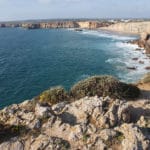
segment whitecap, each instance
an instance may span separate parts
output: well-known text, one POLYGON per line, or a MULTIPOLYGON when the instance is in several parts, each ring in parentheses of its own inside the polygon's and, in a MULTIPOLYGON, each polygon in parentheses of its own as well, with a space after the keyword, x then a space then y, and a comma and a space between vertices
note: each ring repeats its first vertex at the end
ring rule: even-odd
POLYGON ((116 46, 120 48, 126 49, 126 48, 135 50, 135 49, 139 48, 139 46, 135 44, 133 44, 122 42, 116 42, 116 46))
POLYGON ((82 34, 86 34, 95 36, 107 38, 124 41, 125 40, 133 40, 137 38, 138 37, 132 36, 126 36, 119 34, 109 33, 111 32, 107 33, 102 31, 97 31, 85 30, 82 32, 79 33, 82 34))

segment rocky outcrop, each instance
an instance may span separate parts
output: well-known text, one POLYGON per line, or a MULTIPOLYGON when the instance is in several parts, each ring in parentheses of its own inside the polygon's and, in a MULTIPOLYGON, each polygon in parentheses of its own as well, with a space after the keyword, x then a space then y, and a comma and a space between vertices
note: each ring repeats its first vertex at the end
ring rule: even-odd
POLYGON ((40 28, 40 24, 32 23, 25 23, 21 25, 21 27, 29 29, 39 29, 40 28))
POLYGON ((145 49, 146 50, 146 54, 150 54, 150 33, 144 33, 146 32, 142 33, 141 32, 140 39, 135 40, 130 42, 133 44, 136 44, 140 47, 145 49))
POLYGON ((50 22, 44 23, 40 23, 40 28, 79 28, 79 24, 77 22, 73 21, 57 21, 55 22, 50 22))
POLYGON ((106 27, 110 25, 111 24, 113 24, 109 22, 105 22, 93 21, 81 21, 76 23, 79 25, 79 28, 92 29, 96 29, 102 27, 106 27))
POLYGON ((137 21, 139 22, 133 21, 129 21, 131 22, 122 22, 111 25, 107 27, 102 28, 104 29, 114 31, 126 33, 140 34, 145 32, 148 33, 150 32, 150 21, 137 21))
POLYGON ((122 141, 122 150, 141 150, 139 149, 148 150, 150 147, 150 142, 148 138, 147 140, 147 137, 143 135, 142 131, 138 126, 131 124, 124 124, 120 126, 121 127, 114 128, 118 131, 122 133, 123 133, 124 137, 124 139, 122 141))
MULTIPOLYGON (((138 117, 136 121, 132 119, 133 113, 136 114, 136 110, 131 104, 124 100, 114 99, 109 98, 111 97, 87 97, 71 102, 62 102, 51 106, 39 104, 37 100, 33 99, 30 101, 26 101, 20 104, 15 104, 7 107, 0 111, 0 149, 6 150, 10 149, 21 150, 36 150, 41 149, 45 150, 52 149, 60 150, 69 149, 81 149, 86 150, 90 149, 99 150, 109 149, 126 150, 138 150, 142 149, 147 150, 150 148, 150 141, 149 132, 147 126, 148 122, 145 123, 143 118, 138 117)), ((150 109, 150 105, 146 104, 146 109, 150 109)), ((143 111, 146 111, 143 106, 143 111)))
POLYGON ((63 21, 55 21, 39 22, 28 22, 12 23, 2 23, 1 22, 0 27, 21 27, 29 29, 33 29, 46 28, 77 28, 92 29, 96 29, 100 27, 105 27, 111 25, 109 24, 113 24, 111 22, 103 21, 65 21, 61 20, 63 21))
POLYGON ((107 27, 103 27, 100 29, 103 29, 113 31, 125 33, 135 34, 139 34, 140 35, 140 39, 133 41, 130 43, 136 44, 140 45, 138 46, 145 49, 147 54, 150 54, 150 21, 142 21, 136 22, 130 21, 132 22, 122 22, 111 25, 107 27))
POLYGON ((4 24, 0 24, 1 29, 2 28, 7 26, 4 24))

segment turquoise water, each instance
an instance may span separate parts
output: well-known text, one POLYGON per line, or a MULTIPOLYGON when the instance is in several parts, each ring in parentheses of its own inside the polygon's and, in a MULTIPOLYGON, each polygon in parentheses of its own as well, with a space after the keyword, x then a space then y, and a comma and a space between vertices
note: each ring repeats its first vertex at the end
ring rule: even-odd
POLYGON ((0 31, 0 107, 6 106, 6 105, 14 103, 18 103, 24 100, 29 99, 37 95, 44 90, 52 86, 59 85, 63 85, 67 90, 76 82, 86 77, 97 74, 108 74, 113 75, 125 81, 131 82, 141 77, 145 72, 140 70, 138 71, 130 71, 125 68, 130 63, 134 63, 133 61, 129 62, 130 58, 135 56, 146 57, 139 52, 133 53, 134 46, 123 43, 124 42, 135 38, 137 37, 130 36, 116 35, 108 33, 104 33, 100 31, 91 31, 85 30, 82 32, 76 32, 72 30, 58 29, 60 30, 54 29, 27 30, 19 28, 1 28, 0 31))

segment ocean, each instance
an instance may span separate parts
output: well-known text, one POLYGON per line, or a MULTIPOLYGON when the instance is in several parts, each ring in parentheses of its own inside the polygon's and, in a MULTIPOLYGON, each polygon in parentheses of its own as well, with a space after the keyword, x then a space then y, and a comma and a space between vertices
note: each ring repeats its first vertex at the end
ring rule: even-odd
POLYGON ((101 31, 83 30, 82 32, 78 32, 73 30, 65 29, 46 29, 28 30, 20 28, 0 28, 0 108, 14 103, 18 103, 31 98, 38 95, 43 91, 47 89, 52 86, 61 85, 68 89, 75 83, 78 81, 93 75, 102 75, 106 74, 115 76, 121 80, 127 82, 134 82, 138 80, 147 72, 144 68, 146 66, 150 63, 149 60, 142 51, 135 51, 138 46, 125 43, 128 41, 138 38, 137 36, 129 35, 124 35, 112 33, 101 31), (138 68, 135 70, 128 70, 127 66, 135 66, 138 68), (140 60, 144 61, 144 65, 137 62, 140 60), (136 58, 138 56, 139 60, 132 60, 132 58, 136 58))

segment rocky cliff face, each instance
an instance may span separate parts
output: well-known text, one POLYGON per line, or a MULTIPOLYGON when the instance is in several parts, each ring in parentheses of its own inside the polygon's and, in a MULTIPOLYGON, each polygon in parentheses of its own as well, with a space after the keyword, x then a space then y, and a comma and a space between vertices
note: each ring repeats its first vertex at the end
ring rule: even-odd
POLYGON ((21 27, 29 29, 36 29, 40 28, 40 24, 36 24, 28 23, 29 24, 25 23, 20 25, 22 26, 21 27))
POLYGON ((0 27, 19 27, 19 26, 24 28, 31 29, 46 28, 79 28, 92 29, 96 29, 100 27, 108 26, 109 25, 113 23, 101 21, 50 21, 48 22, 32 23, 22 23, 18 24, 8 23, 4 23, 0 24, 0 27))
POLYGON ((102 28, 105 29, 114 31, 127 33, 140 34, 144 32, 149 33, 150 31, 150 21, 144 22, 145 21, 141 22, 128 22, 118 23, 111 25, 107 27, 102 28))
POLYGON ((140 39, 132 41, 131 42, 131 43, 139 45, 139 47, 144 48, 146 50, 146 54, 150 54, 150 34, 148 33, 144 33, 146 32, 142 33, 141 34, 141 35, 140 39))
POLYGON ((106 29, 107 30, 120 32, 134 34, 138 34, 142 37, 139 39, 131 42, 134 44, 138 44, 141 47, 145 49, 147 54, 150 54, 150 23, 149 21, 145 22, 144 21, 142 22, 130 22, 118 23, 111 25, 107 27, 103 27, 102 29, 106 29))
POLYGON ((40 23, 40 27, 43 28, 78 28, 79 26, 77 22, 73 21, 69 21, 65 22, 67 21, 63 21, 61 22, 52 22, 44 23, 40 23))

